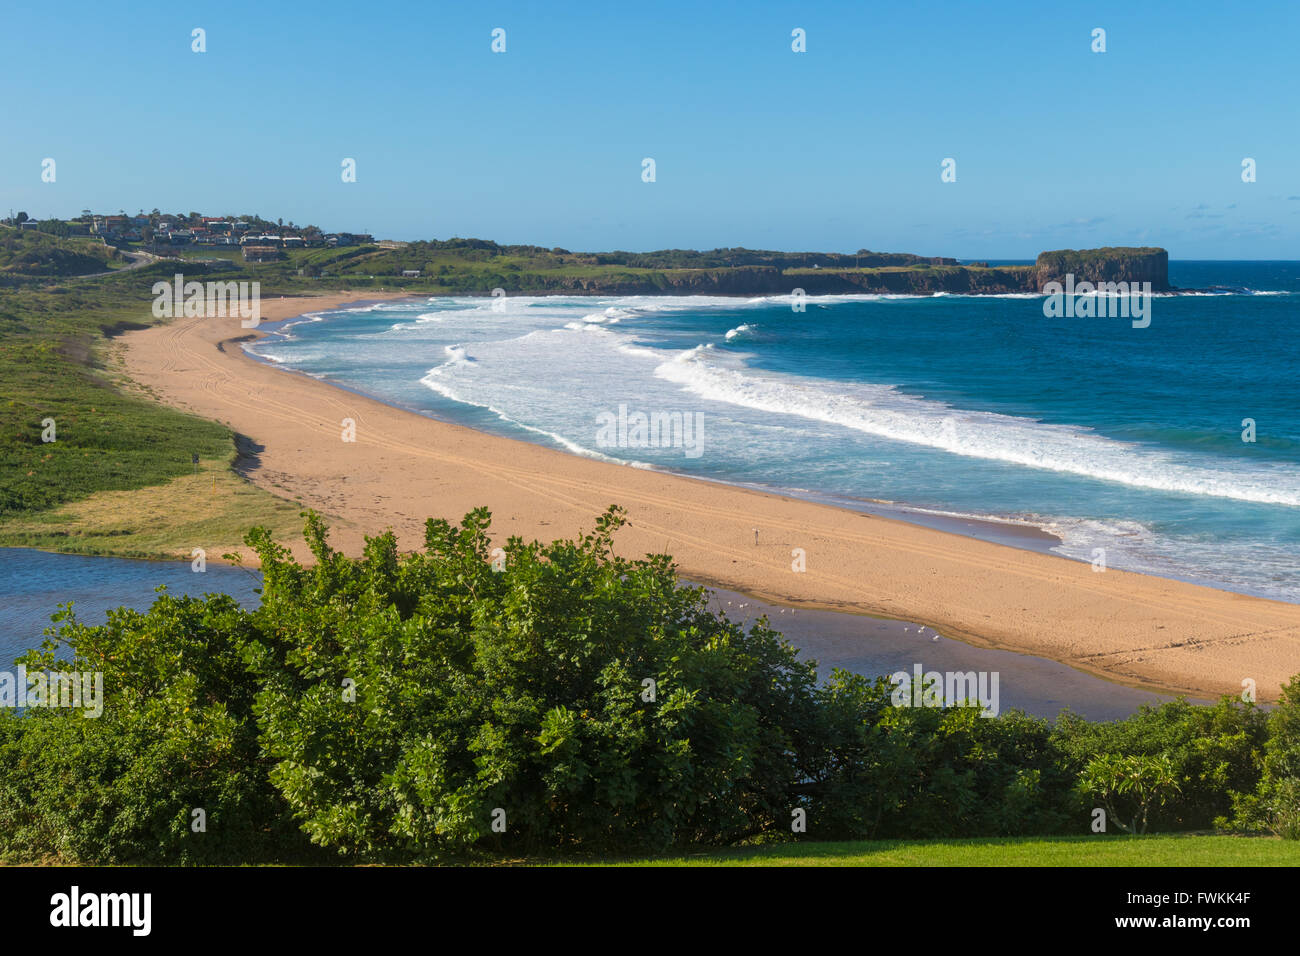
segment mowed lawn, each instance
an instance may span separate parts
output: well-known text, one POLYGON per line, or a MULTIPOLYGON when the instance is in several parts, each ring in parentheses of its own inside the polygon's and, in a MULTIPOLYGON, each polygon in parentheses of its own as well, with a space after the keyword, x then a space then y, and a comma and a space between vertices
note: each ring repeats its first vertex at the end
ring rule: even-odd
POLYGON ((960 840, 787 843, 769 846, 620 861, 589 862, 584 865, 613 866, 891 866, 905 867, 1088 866, 1111 867, 1136 866, 1300 866, 1300 841, 1266 837, 1245 837, 1214 835, 1152 835, 1133 837, 1120 834, 1051 838, 993 838, 960 840))

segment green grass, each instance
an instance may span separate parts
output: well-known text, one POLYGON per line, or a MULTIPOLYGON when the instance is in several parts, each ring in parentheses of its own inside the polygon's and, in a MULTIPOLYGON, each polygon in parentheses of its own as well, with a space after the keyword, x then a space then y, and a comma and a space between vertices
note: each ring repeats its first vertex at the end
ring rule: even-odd
POLYGON ((111 367, 109 332, 153 324, 151 285, 175 269, 167 263, 96 279, 61 279, 58 285, 8 290, 0 299, 0 448, 0 546, 27 546, 78 553, 157 557, 186 553, 193 546, 236 549, 249 527, 261 521, 286 532, 299 528, 298 507, 247 483, 230 469, 236 457, 235 435, 226 426, 166 407, 111 367), (199 454, 205 474, 195 478, 190 456, 199 454), (42 441, 47 419, 53 419, 55 442, 42 441))
POLYGON ((136 274, 89 280, 54 291, 21 290, 6 294, 0 306, 0 380, 5 384, 0 403, 0 442, 6 451, 0 458, 0 518, 47 509, 105 490, 128 490, 162 483, 191 471, 191 454, 207 459, 234 460, 233 434, 224 426, 167 408, 148 397, 123 391, 120 378, 103 365, 103 333, 111 328, 152 323, 147 295, 149 278, 136 274), (54 422, 54 442, 42 441, 48 419, 54 422))
POLYGON ((833 842, 802 842, 631 860, 590 862, 583 865, 618 866, 757 866, 962 867, 1029 866, 1057 867, 1206 866, 1300 866, 1300 842, 1275 838, 1214 835, 1095 835, 1051 838, 1000 838, 917 841, 833 842))
MULTIPOLYGON (((280 540, 293 540, 301 534, 304 505, 274 496, 233 472, 225 460, 201 461, 198 470, 159 484, 127 491, 101 491, 55 508, 0 518, 0 545, 90 555, 161 559, 190 558, 193 547, 205 548, 211 561, 231 551, 255 561, 253 554, 242 542, 251 526, 266 526, 280 540)), ((347 524, 334 518, 334 526, 347 524)))
POLYGON ((101 243, 81 237, 60 238, 44 232, 0 226, 0 276, 42 276, 46 277, 71 276, 100 272, 111 268, 114 254, 101 243))

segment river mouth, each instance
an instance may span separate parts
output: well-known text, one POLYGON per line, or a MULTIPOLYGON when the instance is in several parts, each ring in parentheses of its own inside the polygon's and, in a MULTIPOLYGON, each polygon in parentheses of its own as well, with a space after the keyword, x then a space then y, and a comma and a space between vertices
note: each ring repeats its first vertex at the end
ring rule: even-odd
MULTIPOLYGON (((1013 652, 972 646, 911 623, 835 611, 786 609, 725 589, 710 588, 709 607, 738 623, 752 622, 762 615, 800 651, 800 658, 817 660, 819 679, 825 680, 832 668, 842 668, 871 677, 886 676, 921 665, 925 671, 998 673, 1001 713, 1016 707, 1036 716, 1054 719, 1064 708, 1094 720, 1122 719, 1143 704, 1158 703, 1171 697, 1114 683, 1051 660, 1013 652)), ((109 610, 125 605, 144 612, 152 603, 161 584, 173 595, 201 596, 211 592, 229 594, 244 607, 255 608, 260 600, 261 574, 245 569, 213 564, 199 574, 183 561, 149 561, 52 553, 20 548, 0 548, 0 669, 8 668, 16 657, 38 646, 57 606, 72 600, 78 619, 85 624, 104 624, 109 610)))
MULTIPOLYGON (((832 669, 840 668, 869 677, 888 676, 901 672, 911 675, 919 664, 923 673, 997 675, 999 714, 1016 708, 1035 716, 1054 720, 1065 709, 1094 721, 1124 719, 1143 706, 1172 700, 1176 697, 1119 684, 1055 661, 1010 651, 973 646, 913 623, 827 610, 793 609, 770 604, 743 594, 711 587, 709 606, 737 623, 755 622, 762 615, 799 650, 800 659, 818 661, 818 680, 826 681, 832 669)), ((1213 701, 1191 699, 1193 703, 1208 704, 1213 701)))

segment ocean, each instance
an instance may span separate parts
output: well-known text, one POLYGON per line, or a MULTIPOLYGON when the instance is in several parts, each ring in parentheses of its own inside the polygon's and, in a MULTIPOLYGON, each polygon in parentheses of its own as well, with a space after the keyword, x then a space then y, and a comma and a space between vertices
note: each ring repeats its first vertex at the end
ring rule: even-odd
POLYGON ((1154 297, 1148 327, 1136 328, 1128 317, 1046 317, 1041 295, 808 297, 797 312, 790 297, 427 297, 313 314, 276 326, 249 350, 257 356, 433 417, 579 454, 864 508, 1089 561, 1294 602, 1300 599, 1300 351, 1294 331, 1300 296, 1300 262, 1172 262, 1172 284, 1215 292, 1154 297), (645 442, 638 415, 657 421, 656 442, 645 442))

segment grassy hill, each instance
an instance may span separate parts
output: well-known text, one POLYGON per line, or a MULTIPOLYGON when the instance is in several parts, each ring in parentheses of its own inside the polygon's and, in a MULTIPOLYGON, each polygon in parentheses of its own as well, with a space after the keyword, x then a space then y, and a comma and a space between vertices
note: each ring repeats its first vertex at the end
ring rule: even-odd
POLYGON ((99 242, 87 239, 61 238, 43 232, 0 226, 0 274, 12 277, 30 276, 53 277, 77 276, 108 271, 120 260, 120 254, 99 242))
POLYGON ((853 254, 802 252, 790 253, 739 248, 702 251, 673 249, 650 252, 584 252, 497 243, 478 239, 451 239, 408 243, 397 246, 373 244, 338 248, 288 249, 277 262, 246 264, 239 250, 192 246, 178 252, 184 263, 208 262, 232 270, 230 277, 246 277, 293 287, 403 289, 441 294, 486 295, 499 288, 509 294, 591 294, 614 295, 667 294, 788 295, 799 288, 809 295, 857 293, 930 294, 987 294, 1040 291, 1043 283, 1073 271, 1077 280, 1150 280, 1157 291, 1167 289, 1167 252, 1156 248, 1111 248, 1043 253, 1036 264, 992 267, 982 263, 960 264, 954 259, 862 250, 853 254))
POLYGON ((152 324, 150 285, 169 272, 161 265, 91 280, 64 280, 49 289, 19 288, 0 292, 0 379, 5 385, 0 414, 0 545, 41 547, 54 550, 155 557, 175 551, 177 522, 204 529, 202 540, 237 546, 251 518, 287 529, 297 526, 299 509, 250 485, 230 469, 237 456, 235 437, 225 426, 163 406, 125 380, 114 368, 105 335, 118 330, 152 324), (140 535, 140 514, 167 515, 152 520, 155 536, 140 535), (53 419, 55 441, 43 441, 44 422, 53 419), (190 459, 201 456, 198 476, 190 459))

